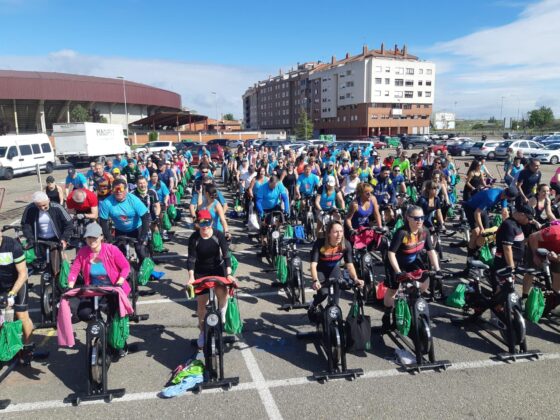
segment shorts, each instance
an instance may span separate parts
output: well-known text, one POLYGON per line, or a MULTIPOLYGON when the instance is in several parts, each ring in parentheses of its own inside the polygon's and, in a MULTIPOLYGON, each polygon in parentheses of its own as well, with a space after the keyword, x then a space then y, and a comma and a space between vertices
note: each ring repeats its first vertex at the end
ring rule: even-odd
MULTIPOLYGON (((386 277, 384 281, 384 285, 388 288, 396 291, 399 287, 399 283, 396 278, 396 274, 390 264, 387 265, 388 270, 386 277)), ((403 272, 410 272, 414 271, 418 269, 425 269, 425 265, 421 260, 418 254, 416 258, 413 262, 406 264, 398 264, 403 272)))
MULTIPOLYGON (((28 310, 28 299, 27 282, 25 282, 19 290, 15 297, 14 312, 18 313, 27 312, 28 310)), ((0 287, 0 294, 8 293, 11 289, 11 287, 5 288, 0 287)))
MULTIPOLYGON (((467 220, 471 229, 473 229, 477 226, 474 215, 475 213, 475 209, 473 209, 465 205, 464 209, 467 220)), ((489 227, 489 219, 487 211, 482 211, 481 214, 481 220, 485 229, 489 227)))

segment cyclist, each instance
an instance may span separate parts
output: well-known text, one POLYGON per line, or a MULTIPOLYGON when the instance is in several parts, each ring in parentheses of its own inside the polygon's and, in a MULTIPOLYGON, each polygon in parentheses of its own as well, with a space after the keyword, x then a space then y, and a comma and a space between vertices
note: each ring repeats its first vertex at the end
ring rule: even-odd
POLYGON ((128 194, 126 181, 118 179, 114 182, 112 195, 102 202, 100 206, 99 216, 100 224, 103 230, 104 237, 109 241, 113 241, 113 236, 110 229, 109 220, 114 224, 116 238, 123 236, 138 239, 135 248, 138 259, 141 265, 144 258, 148 256, 146 248, 148 237, 150 222, 150 213, 147 208, 139 198, 133 194, 128 194))
POLYGON ((444 231, 445 229, 444 221, 441 209, 442 207, 442 202, 437 194, 440 187, 435 181, 427 181, 421 196, 418 201, 418 206, 421 207, 425 216, 424 222, 424 226, 430 229, 434 227, 434 219, 436 219, 438 224, 444 231))
POLYGON ((483 173, 481 170, 481 162, 475 159, 471 164, 467 172, 467 176, 463 192, 463 200, 466 201, 470 200, 471 197, 484 188, 485 184, 485 181, 483 173))
POLYGON ((213 184, 207 184, 200 194, 198 194, 197 201, 198 199, 197 206, 198 210, 206 209, 210 212, 213 222, 213 229, 223 232, 228 240, 232 238, 228 231, 228 225, 226 219, 224 210, 218 198, 218 192, 216 188, 213 184))
POLYGON ((305 165, 304 173, 299 176, 296 185, 296 199, 307 198, 312 196, 315 190, 320 184, 320 177, 313 173, 312 174, 313 166, 311 163, 305 165))
POLYGON ((329 160, 326 166, 326 168, 323 172, 322 181, 326 183, 327 177, 331 177, 335 179, 335 185, 338 189, 339 186, 337 173, 335 169, 334 162, 329 160))
MULTIPOLYGON (((188 277, 187 286, 192 285, 196 279, 207 276, 217 276, 222 277, 227 276, 229 280, 236 281, 231 275, 231 263, 227 241, 223 233, 213 229, 213 223, 211 213, 207 210, 198 210, 196 221, 199 228, 189 237, 188 246, 188 258, 187 263, 188 277)), ((199 323, 200 333, 197 342, 199 348, 203 348, 204 344, 204 320, 206 313, 206 305, 208 301, 208 291, 205 291, 197 296, 197 312, 199 323)), ((225 316, 227 308, 227 290, 223 287, 216 287, 216 295, 223 322, 225 322, 225 316)))
POLYGON ((95 165, 95 172, 92 177, 93 185, 93 189, 97 194, 98 200, 101 201, 108 197, 111 193, 111 189, 114 179, 112 175, 104 171, 103 163, 97 162, 95 165))
MULTIPOLYGON (((60 243, 63 250, 67 247, 68 242, 73 232, 73 226, 71 218, 67 211, 60 205, 56 203, 50 203, 47 195, 43 191, 33 193, 32 203, 26 206, 21 219, 22 231, 26 239, 29 246, 33 246, 38 239, 60 243)), ((60 269, 61 255, 58 249, 53 249, 50 254, 51 260, 51 268, 56 278, 60 269)), ((39 246, 35 249, 42 255, 43 246, 39 246)))
POLYGON ((122 175, 126 177, 127 182, 129 191, 133 191, 136 187, 137 180, 141 175, 139 168, 136 165, 133 159, 128 159, 127 164, 121 171, 122 175))
POLYGON ((535 209, 535 225, 538 230, 546 223, 556 220, 556 218, 552 211, 552 202, 550 196, 550 186, 544 183, 538 185, 537 190, 536 196, 530 198, 528 204, 535 209))
POLYGON ((360 182, 368 182, 372 181, 373 177, 373 173, 371 168, 369 167, 368 166, 368 162, 365 158, 360 162, 360 166, 357 171, 360 182))
POLYGON ((63 204, 64 198, 64 191, 62 187, 56 184, 55 180, 53 176, 48 176, 46 180, 47 184, 45 188, 45 192, 49 198, 50 201, 60 204, 63 204))
POLYGON ((397 158, 393 162, 392 168, 393 170, 397 167, 399 167, 402 174, 408 179, 410 179, 410 171, 411 165, 409 160, 407 157, 407 152, 402 150, 402 148, 397 148, 397 158))
POLYGON ((401 171, 401 167, 397 165, 393 167, 390 177, 390 179, 395 188, 396 193, 398 193, 402 194, 406 193, 406 187, 405 178, 402 173, 401 171))
POLYGON ((140 199, 149 211, 151 220, 151 225, 152 233, 159 230, 158 222, 161 216, 161 207, 157 192, 155 190, 148 187, 148 182, 146 178, 140 175, 137 180, 136 187, 133 192, 134 195, 140 199))
POLYGON ((370 184, 364 183, 359 183, 356 189, 356 197, 349 207, 345 221, 348 237, 355 232, 355 230, 361 227, 369 227, 371 224, 371 219, 374 218, 377 226, 382 228, 382 223, 376 198, 372 195, 373 188, 370 184))
POLYGON ((92 192, 85 188, 81 188, 79 189, 75 189, 71 192, 66 201, 66 206, 69 214, 80 215, 87 219, 96 220, 98 216, 98 199, 95 193, 92 192))
MULTIPOLYGON (((0 295, 7 294, 9 300, 14 302, 10 305, 14 308, 15 317, 22 321, 23 337, 24 344, 29 345, 33 329, 33 325, 29 316, 27 300, 28 299, 27 286, 28 275, 27 270, 25 256, 21 246, 18 241, 12 238, 3 236, 0 231, 0 295)), ((31 350, 26 346, 21 354, 22 361, 27 364, 31 361, 31 350)))
MULTIPOLYGON (((77 253, 76 258, 72 264, 68 278, 68 287, 73 289, 80 273, 83 278, 85 285, 90 285, 102 287, 120 286, 127 295, 131 292, 131 288, 126 279, 130 272, 130 267, 129 262, 118 247, 103 242, 103 238, 102 229, 100 225, 94 222, 89 224, 86 228, 84 235, 87 246, 82 247, 77 253)), ((80 301, 77 312, 79 319, 85 322, 89 321, 94 309, 92 299, 84 299, 80 301)), ((107 300, 109 319, 116 313, 117 308, 112 306, 112 300, 107 300)), ((119 356, 123 356, 127 354, 127 347, 125 343, 124 349, 119 350, 119 356)))
POLYGON ((396 198, 396 192, 393 184, 390 178, 390 172, 391 170, 389 166, 383 166, 379 175, 371 180, 371 185, 373 185, 373 193, 381 211, 385 212, 385 221, 389 222, 394 219, 393 207, 395 207, 397 203, 396 198))
POLYGON ((282 202, 284 207, 283 210, 284 214, 289 215, 290 209, 288 193, 283 184, 279 182, 278 177, 273 175, 269 179, 267 183, 261 185, 258 189, 256 203, 256 208, 260 217, 263 218, 265 213, 277 210, 281 210, 280 202, 282 202))
MULTIPOLYGON (((311 270, 312 288, 317 292, 313 299, 308 311, 309 318, 312 322, 316 322, 316 307, 328 296, 329 290, 328 280, 339 280, 344 278, 340 268, 340 263, 342 259, 350 277, 356 286, 362 287, 364 282, 358 278, 353 262, 352 255, 352 248, 350 244, 344 237, 344 230, 341 221, 331 221, 326 228, 326 237, 317 239, 314 244, 311 253, 311 270)), ((335 293, 334 297, 335 303, 338 303, 340 292, 339 287, 334 287, 335 293)))
POLYGON ((488 211, 497 204, 501 202, 502 206, 502 217, 504 220, 509 216, 508 209, 508 200, 514 200, 517 196, 518 192, 515 187, 509 187, 505 189, 497 188, 488 189, 480 191, 474 195, 471 199, 464 204, 464 209, 467 220, 472 230, 470 241, 468 245, 468 255, 473 256, 477 248, 477 242, 489 224, 488 211))
MULTIPOLYGON (((424 269, 424 264, 421 259, 421 251, 425 249, 432 267, 436 272, 440 270, 437 254, 434 249, 428 229, 423 225, 425 218, 422 208, 414 205, 408 207, 405 216, 405 224, 394 235, 389 246, 388 255, 388 275, 385 280, 385 286, 388 288, 384 297, 384 314, 382 320, 382 332, 388 332, 391 328, 390 318, 396 294, 398 290, 398 278, 404 273, 410 272, 419 269, 424 269)), ((429 286, 428 282, 424 282, 421 286, 421 290, 425 292, 429 286)))
MULTIPOLYGON (((325 183, 319 190, 314 203, 318 213, 316 231, 318 234, 322 232, 323 226, 323 219, 320 215, 322 211, 327 211, 338 208, 343 209, 344 207, 344 200, 340 191, 336 187, 336 178, 330 174, 326 179, 325 183)), ((334 216, 337 221, 340 217, 340 215, 337 210, 334 216)))
POLYGON ((68 168, 68 175, 66 178, 66 196, 74 189, 79 188, 87 188, 88 184, 87 178, 81 173, 77 172, 75 168, 68 168))
POLYGON ((519 191, 519 196, 518 200, 526 204, 530 198, 535 195, 537 186, 540 183, 542 175, 540 169, 540 161, 535 158, 531 158, 527 167, 520 172, 517 180, 516 185, 519 191))

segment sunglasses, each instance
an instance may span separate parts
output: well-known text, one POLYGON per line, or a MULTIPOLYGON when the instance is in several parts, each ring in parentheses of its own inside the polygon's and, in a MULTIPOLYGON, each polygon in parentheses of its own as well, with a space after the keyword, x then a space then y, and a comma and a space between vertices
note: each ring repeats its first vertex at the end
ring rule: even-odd
POLYGON ((423 222, 424 220, 424 216, 409 216, 410 219, 412 219, 416 222, 423 222))
POLYGON ((202 174, 208 174, 208 171, 201 171, 202 174))
POLYGON ((394 169, 394 172, 399 173, 400 171, 400 169, 394 169))
POLYGON ((206 228, 211 226, 212 224, 212 220, 203 220, 199 221, 199 226, 202 228, 206 228))
POLYGON ((438 187, 432 187, 431 190, 438 190, 438 187))
POLYGON ((114 192, 124 192, 125 190, 125 186, 123 185, 119 185, 115 187, 111 190, 114 192))

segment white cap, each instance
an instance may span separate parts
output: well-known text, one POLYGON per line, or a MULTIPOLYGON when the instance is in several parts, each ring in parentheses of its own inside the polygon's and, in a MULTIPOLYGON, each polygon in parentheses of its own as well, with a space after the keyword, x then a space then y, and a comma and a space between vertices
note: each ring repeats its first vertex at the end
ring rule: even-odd
POLYGON ((327 185, 332 187, 336 186, 336 180, 334 176, 330 175, 328 176, 327 177, 327 185))
POLYGON ((32 202, 35 203, 48 202, 49 200, 49 198, 45 192, 41 191, 36 191, 38 192, 33 193, 32 198, 32 202))

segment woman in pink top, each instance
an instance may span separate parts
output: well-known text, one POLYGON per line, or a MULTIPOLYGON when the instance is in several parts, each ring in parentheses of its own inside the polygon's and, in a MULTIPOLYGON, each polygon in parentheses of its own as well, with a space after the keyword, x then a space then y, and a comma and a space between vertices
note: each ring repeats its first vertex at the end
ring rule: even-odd
POLYGON ((552 177, 550 181, 550 186, 555 192, 557 197, 560 196, 560 165, 556 170, 555 174, 552 177))

